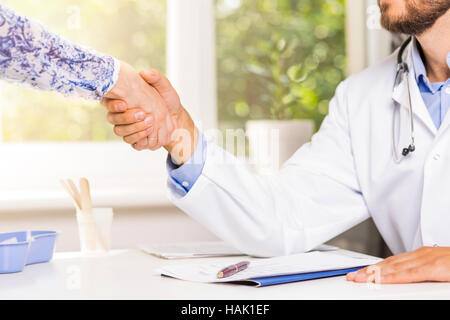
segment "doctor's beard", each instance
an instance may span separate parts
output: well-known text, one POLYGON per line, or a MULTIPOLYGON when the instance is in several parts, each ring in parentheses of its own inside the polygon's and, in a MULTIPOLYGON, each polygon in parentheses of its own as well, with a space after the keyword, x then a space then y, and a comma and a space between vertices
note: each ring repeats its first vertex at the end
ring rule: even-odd
POLYGON ((450 9, 450 0, 403 0, 404 6, 401 13, 396 12, 395 3, 390 3, 396 1, 384 0, 377 0, 381 10, 381 23, 383 27, 389 31, 396 33, 400 33, 417 36, 422 34, 434 25, 436 21, 450 9))

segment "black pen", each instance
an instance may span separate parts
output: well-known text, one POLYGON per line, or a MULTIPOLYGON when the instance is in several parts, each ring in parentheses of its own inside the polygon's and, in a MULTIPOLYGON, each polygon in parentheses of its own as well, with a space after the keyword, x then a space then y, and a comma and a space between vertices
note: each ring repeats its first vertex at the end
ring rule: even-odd
POLYGON ((220 279, 229 277, 235 274, 248 268, 248 267, 250 263, 249 261, 245 261, 229 266, 218 272, 217 277, 218 278, 220 279))

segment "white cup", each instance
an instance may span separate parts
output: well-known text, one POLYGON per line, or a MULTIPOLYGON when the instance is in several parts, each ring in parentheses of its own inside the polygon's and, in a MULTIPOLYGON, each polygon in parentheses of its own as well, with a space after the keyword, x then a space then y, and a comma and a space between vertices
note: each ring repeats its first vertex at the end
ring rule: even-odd
POLYGON ((80 247, 82 254, 90 256, 99 255, 108 253, 111 247, 111 230, 113 217, 114 213, 112 208, 94 208, 91 215, 77 210, 77 218, 80 242, 80 247))

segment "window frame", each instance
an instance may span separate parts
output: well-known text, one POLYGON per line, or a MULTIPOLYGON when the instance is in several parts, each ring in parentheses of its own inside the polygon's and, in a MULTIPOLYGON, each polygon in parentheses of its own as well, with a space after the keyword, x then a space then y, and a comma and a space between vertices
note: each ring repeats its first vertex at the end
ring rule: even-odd
POLYGON ((360 72, 366 68, 375 64, 391 54, 391 47, 392 35, 387 31, 382 28, 379 22, 379 13, 377 0, 346 0, 346 16, 347 68, 347 74, 350 75, 360 72))
MULTIPOLYGON (((0 159, 0 212, 7 211, 58 209, 72 208, 72 204, 59 185, 58 179, 71 177, 76 179, 84 175, 91 179, 93 196, 97 200, 94 204, 99 206, 134 207, 164 206, 169 205, 166 195, 165 151, 138 153, 122 142, 52 143, 2 143, 0 133, 0 149, 5 156, 0 159), (120 155, 120 163, 112 162, 114 155, 120 155), (68 155, 81 161, 83 168, 68 155), (88 165, 85 159, 93 159, 88 165), (54 161, 61 157, 60 161, 54 161)), ((188 5, 186 0, 167 0, 167 64, 168 76, 179 93, 187 110, 193 114, 197 124, 201 130, 217 127, 216 104, 215 31, 214 0, 190 0, 188 5), (187 12, 197 15, 194 25, 187 12), (184 50, 175 51, 181 46, 185 46, 184 50), (201 72, 191 72, 197 69, 201 72)))
MULTIPOLYGON (((1 143, 1 109, 0 111, 0 152, 7 156, 0 159, 0 212, 5 211, 38 210, 72 208, 70 201, 61 189, 57 180, 68 177, 77 178, 84 175, 92 179, 94 199, 97 206, 134 207, 165 206, 170 204, 167 199, 165 183, 167 175, 165 168, 165 151, 138 153, 121 142, 55 143, 1 143), (81 159, 90 159, 95 152, 95 161, 84 167, 79 167, 76 162, 70 162, 66 157, 75 154, 81 159), (47 162, 52 164, 51 171, 59 173, 58 177, 48 171, 42 164, 47 162), (64 151, 65 157, 60 161, 53 161, 64 151), (120 162, 114 162, 110 160, 119 154, 120 162), (24 156, 31 160, 24 165, 23 161, 24 156), (22 167, 14 167, 22 163, 22 167), (102 174, 110 176, 106 179, 102 174)), ((178 92, 186 109, 191 113, 199 129, 203 131, 218 128, 217 109, 217 85, 215 23, 215 0, 167 0, 167 75, 178 92)), ((390 41, 390 37, 380 30, 368 30, 366 24, 368 17, 367 8, 374 4, 377 0, 347 0, 347 57, 350 74, 360 71, 372 63, 374 59, 387 55, 387 45, 372 45, 377 41, 390 41)))

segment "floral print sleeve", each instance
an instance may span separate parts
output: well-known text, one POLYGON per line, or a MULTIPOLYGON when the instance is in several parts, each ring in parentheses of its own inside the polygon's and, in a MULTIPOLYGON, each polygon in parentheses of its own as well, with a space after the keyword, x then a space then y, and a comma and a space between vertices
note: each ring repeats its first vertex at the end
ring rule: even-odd
POLYGON ((22 16, 0 4, 0 78, 28 85, 41 90, 59 92, 66 96, 77 97, 94 100, 100 100, 116 83, 120 67, 119 62, 111 56, 105 55, 67 40, 56 34, 49 31, 40 23, 22 16))

